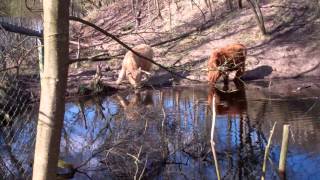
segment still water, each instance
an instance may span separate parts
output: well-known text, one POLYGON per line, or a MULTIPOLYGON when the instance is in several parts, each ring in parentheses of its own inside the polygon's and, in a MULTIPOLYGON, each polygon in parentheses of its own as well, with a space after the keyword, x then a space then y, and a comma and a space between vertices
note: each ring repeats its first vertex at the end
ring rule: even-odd
MULTIPOLYGON (((61 150, 60 159, 72 164, 76 171, 72 179, 132 179, 136 178, 153 179, 217 179, 210 141, 211 137, 213 115, 215 111, 214 141, 220 172, 222 179, 260 179, 264 150, 273 124, 277 122, 271 145, 270 158, 267 165, 266 179, 279 179, 276 169, 279 161, 282 132, 282 125, 286 123, 291 124, 287 165, 287 179, 320 179, 320 173, 320 118, 319 85, 315 84, 310 87, 299 83, 293 83, 287 82, 284 86, 277 83, 256 82, 247 85, 245 90, 227 94, 211 89, 206 86, 193 86, 143 90, 135 92, 121 92, 110 96, 85 98, 70 100, 66 103, 65 119, 61 142, 61 150), (304 86, 308 88, 296 88, 304 86)), ((5 126, 1 127, 0 136, 0 174, 7 179, 30 177, 32 165, 36 112, 30 110, 30 116, 22 118, 11 127, 5 126)))
POLYGON ((125 92, 108 97, 98 97, 70 102, 66 103, 65 124, 61 148, 61 158, 74 164, 82 173, 76 173, 74 177, 86 179, 87 175, 95 179, 103 179, 108 176, 112 179, 129 179, 142 177, 149 179, 216 179, 215 169, 210 142, 210 137, 212 125, 212 97, 215 97, 215 104, 216 118, 214 140, 221 176, 225 179, 260 179, 264 152, 270 130, 275 122, 278 122, 273 136, 270 157, 267 170, 267 179, 279 179, 276 170, 279 159, 283 124, 287 123, 291 125, 287 166, 287 179, 320 179, 320 141, 319 137, 320 123, 320 114, 319 91, 305 93, 297 92, 272 92, 262 84, 248 86, 247 90, 226 94, 212 90, 206 86, 179 87, 156 90, 145 90, 133 93, 125 92))

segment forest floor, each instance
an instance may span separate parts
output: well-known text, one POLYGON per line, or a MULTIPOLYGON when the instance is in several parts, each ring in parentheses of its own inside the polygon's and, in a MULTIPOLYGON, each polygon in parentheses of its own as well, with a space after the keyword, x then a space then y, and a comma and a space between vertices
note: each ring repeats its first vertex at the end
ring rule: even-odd
MULTIPOLYGON (((183 79, 175 78, 169 73, 154 66, 155 73, 147 83, 158 86, 177 84, 206 83, 206 72, 202 70, 206 68, 207 60, 212 50, 233 43, 241 43, 249 47, 244 80, 291 78, 311 76, 316 77, 320 75, 320 30, 320 19, 314 7, 298 0, 281 1, 277 0, 269 0, 261 1, 261 9, 263 14, 268 35, 262 35, 257 24, 252 10, 248 4, 244 2, 242 9, 236 8, 231 11, 226 8, 224 3, 217 1, 212 7, 212 14, 204 1, 197 4, 191 5, 189 1, 181 1, 170 4, 161 4, 161 17, 157 12, 153 4, 146 4, 142 5, 140 17, 141 23, 137 27, 131 4, 125 0, 104 7, 87 15, 84 19, 111 33, 131 47, 143 43, 152 45, 155 52, 154 60, 166 67, 174 69, 180 74, 196 81, 190 81, 183 79)), ((105 84, 113 86, 121 66, 123 56, 127 50, 108 37, 90 27, 72 22, 70 39, 77 42, 80 36, 80 57, 94 56, 102 53, 106 55, 115 57, 114 59, 98 62, 81 63, 81 68, 71 68, 69 75, 69 85, 74 88, 79 87, 79 83, 86 84, 91 80, 95 73, 95 68, 98 63, 103 64, 102 79, 105 84)), ((71 56, 75 59, 77 52, 77 43, 70 45, 72 52, 71 56)), ((126 88, 126 86, 118 86, 117 88, 126 88)))

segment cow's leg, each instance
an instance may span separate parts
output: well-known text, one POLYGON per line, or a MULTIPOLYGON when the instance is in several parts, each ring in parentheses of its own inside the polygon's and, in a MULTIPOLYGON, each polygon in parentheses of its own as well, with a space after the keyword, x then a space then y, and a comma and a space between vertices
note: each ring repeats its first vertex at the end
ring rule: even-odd
POLYGON ((120 84, 123 79, 124 79, 126 75, 126 71, 124 67, 122 67, 122 69, 120 71, 118 78, 116 82, 116 84, 120 84))
POLYGON ((212 71, 209 70, 208 76, 208 80, 210 84, 215 85, 221 75, 221 73, 220 72, 215 70, 210 70, 212 71))
POLYGON ((228 73, 223 73, 223 79, 224 83, 223 90, 226 91, 229 89, 229 79, 228 75, 229 77, 228 73))
POLYGON ((240 78, 244 73, 245 69, 245 64, 244 63, 242 64, 241 65, 237 71, 235 76, 236 78, 240 78))
POLYGON ((237 89, 243 89, 245 85, 244 86, 244 82, 240 79, 241 77, 244 73, 245 69, 245 65, 243 65, 245 64, 241 65, 239 69, 237 70, 234 80, 235 86, 236 84, 237 89))
POLYGON ((137 87, 137 83, 135 79, 130 75, 128 75, 128 79, 130 84, 135 88, 137 87))

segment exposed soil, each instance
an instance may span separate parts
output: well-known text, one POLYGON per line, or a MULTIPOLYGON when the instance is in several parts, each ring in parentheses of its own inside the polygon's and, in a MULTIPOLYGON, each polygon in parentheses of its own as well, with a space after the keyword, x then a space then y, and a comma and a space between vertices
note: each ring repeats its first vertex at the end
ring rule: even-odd
MULTIPOLYGON (((197 80, 197 83, 206 82, 206 72, 201 70, 206 68, 207 60, 212 49, 222 47, 228 44, 237 42, 245 44, 248 48, 245 80, 250 80, 280 78, 293 78, 320 75, 320 40, 320 19, 312 5, 296 0, 281 1, 277 0, 269 0, 261 1, 261 9, 265 19, 265 23, 268 35, 261 35, 252 11, 246 1, 243 8, 232 11, 227 10, 224 3, 219 1, 213 5, 212 15, 203 0, 191 6, 189 1, 182 1, 170 4, 170 14, 168 2, 161 4, 161 18, 156 14, 155 6, 151 3, 149 12, 147 4, 142 5, 141 24, 135 28, 135 21, 129 1, 124 0, 105 7, 88 15, 85 19, 115 35, 124 42, 132 47, 137 44, 146 43, 154 46, 155 54, 154 60, 163 65, 174 69, 186 77, 197 80)), ((89 27, 72 22, 71 31, 71 39, 77 42, 77 37, 81 36, 81 57, 92 56, 103 53, 119 57, 105 62, 102 81, 109 86, 122 89, 127 86, 116 86, 112 83, 116 80, 120 67, 121 59, 127 50, 101 33, 89 27)), ((95 63, 86 63, 79 69, 70 68, 70 86, 76 87, 80 84, 88 84, 94 73, 95 63)), ((155 66, 155 73, 148 83, 154 85, 183 84, 196 83, 196 82, 176 78, 155 66)), ((71 45, 73 59, 76 55, 76 44, 71 45)))

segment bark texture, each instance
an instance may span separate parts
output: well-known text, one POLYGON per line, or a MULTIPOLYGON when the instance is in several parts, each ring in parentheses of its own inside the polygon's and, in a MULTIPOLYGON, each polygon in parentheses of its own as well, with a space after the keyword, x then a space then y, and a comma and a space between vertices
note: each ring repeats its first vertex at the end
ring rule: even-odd
POLYGON ((41 79, 41 96, 38 122, 37 129, 36 143, 34 159, 33 174, 33 179, 44 179, 48 180, 52 179, 56 179, 56 172, 59 153, 61 130, 63 125, 65 101, 64 103, 68 69, 67 61, 68 63, 68 55, 69 23, 68 19, 69 13, 69 0, 43 0, 44 20, 44 67, 41 79))

